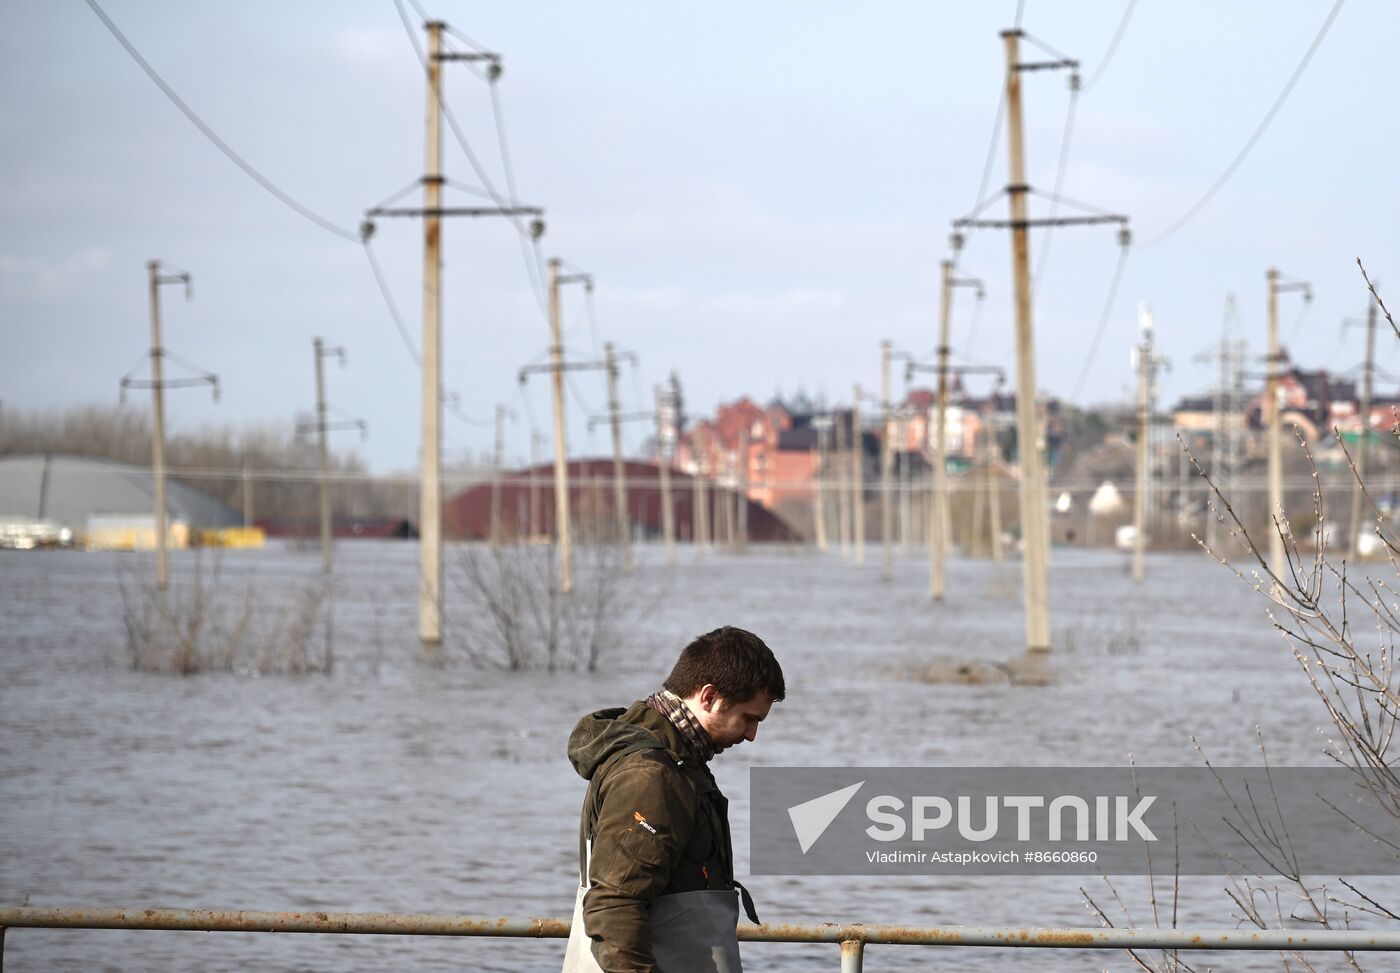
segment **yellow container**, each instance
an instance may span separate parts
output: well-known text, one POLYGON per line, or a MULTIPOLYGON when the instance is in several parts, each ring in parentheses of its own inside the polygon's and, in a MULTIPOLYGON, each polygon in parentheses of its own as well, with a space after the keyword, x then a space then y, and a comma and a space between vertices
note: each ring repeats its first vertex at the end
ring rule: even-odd
POLYGON ((261 549, 265 544, 265 535, 263 529, 256 527, 232 527, 200 530, 197 536, 197 545, 203 547, 237 549, 261 549))

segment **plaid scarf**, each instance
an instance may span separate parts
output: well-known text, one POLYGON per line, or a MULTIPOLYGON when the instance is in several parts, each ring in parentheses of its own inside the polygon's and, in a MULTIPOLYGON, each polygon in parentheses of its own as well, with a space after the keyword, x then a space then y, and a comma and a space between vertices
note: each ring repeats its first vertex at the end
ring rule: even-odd
POLYGON ((708 734, 683 699, 672 692, 663 688, 646 699, 647 706, 668 718, 682 736, 703 761, 708 762, 714 755, 713 744, 708 734))

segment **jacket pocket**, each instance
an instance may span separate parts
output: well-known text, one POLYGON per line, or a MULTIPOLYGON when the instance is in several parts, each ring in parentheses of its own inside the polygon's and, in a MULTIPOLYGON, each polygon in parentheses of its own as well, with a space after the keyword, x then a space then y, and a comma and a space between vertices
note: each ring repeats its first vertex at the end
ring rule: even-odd
POLYGON ((627 828, 621 834, 619 841, 619 850, 626 858, 651 868, 662 866, 668 863, 669 857, 667 848, 658 836, 639 828, 627 828))

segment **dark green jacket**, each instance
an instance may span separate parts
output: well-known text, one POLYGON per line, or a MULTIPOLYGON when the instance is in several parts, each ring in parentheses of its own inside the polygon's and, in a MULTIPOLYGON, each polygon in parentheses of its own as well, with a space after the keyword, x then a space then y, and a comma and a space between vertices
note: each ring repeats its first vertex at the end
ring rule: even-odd
POLYGON ((582 875, 585 842, 592 835, 592 857, 588 869, 590 887, 584 898, 584 929, 593 942, 594 956, 605 973, 654 973, 648 910, 656 896, 693 891, 734 889, 733 860, 726 801, 708 768, 666 717, 639 701, 627 709, 604 709, 581 718, 569 738, 568 755, 579 775, 590 782, 581 817, 580 858, 582 875))

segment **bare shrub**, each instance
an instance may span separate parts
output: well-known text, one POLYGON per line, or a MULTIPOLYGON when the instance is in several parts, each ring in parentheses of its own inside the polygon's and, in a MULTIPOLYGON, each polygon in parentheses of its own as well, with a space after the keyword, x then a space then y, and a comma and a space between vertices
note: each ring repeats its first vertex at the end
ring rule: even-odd
POLYGON ((202 555, 196 554, 193 576, 189 581, 174 580, 164 592, 148 581, 125 572, 118 577, 130 662, 136 671, 184 675, 213 671, 296 675, 331 672, 334 663, 329 585, 311 584, 284 593, 289 600, 279 605, 257 597, 251 578, 237 594, 222 581, 221 559, 215 558, 212 571, 206 576, 202 555), (317 637, 318 622, 322 622, 319 643, 317 637))
POLYGON ((581 519, 575 534, 574 591, 565 596, 559 588, 557 548, 551 544, 514 543, 466 545, 448 568, 454 596, 451 603, 454 638, 475 665, 512 670, 597 671, 607 646, 614 641, 624 623, 641 615, 654 601, 641 577, 625 574, 622 549, 615 541, 610 517, 581 519))
MULTIPOLYGON (((1394 581, 1353 572, 1345 557, 1332 554, 1323 492, 1310 448, 1299 434, 1299 448, 1315 483, 1310 511, 1297 522, 1307 527, 1301 540, 1283 511, 1271 511, 1272 529, 1283 539, 1284 563, 1271 564, 1232 503, 1185 445, 1186 454, 1211 491, 1210 512, 1224 533, 1214 548, 1196 536, 1200 548, 1269 601, 1269 619, 1289 644, 1311 690, 1328 715, 1335 733, 1327 735, 1323 755, 1353 773, 1360 788, 1396 826, 1379 833, 1337 810, 1337 828, 1357 828, 1377 842, 1378 850, 1400 850, 1400 776, 1389 766, 1389 749, 1400 723, 1400 689, 1394 665, 1396 638, 1400 633, 1400 606, 1394 581)), ((1354 920, 1400 922, 1400 904, 1384 904, 1343 878, 1344 894, 1301 874, 1278 808, 1252 796, 1240 802, 1235 826, 1258 858, 1230 876, 1229 894, 1239 923, 1257 928, 1351 928, 1354 920)), ((1400 578, 1400 536, 1371 497, 1345 444, 1341 446, 1392 571, 1400 578)), ((1129 951, 1139 968, 1157 971, 1191 970, 1173 951, 1156 956, 1129 951)), ((1317 960, 1302 952, 1282 952, 1284 968, 1314 971, 1317 960)), ((1367 276, 1366 285, 1399 339, 1400 330, 1367 276)), ((1347 968, 1361 970, 1356 953, 1342 952, 1347 968)), ((1086 892, 1085 899, 1105 924, 1113 924, 1086 892)), ((1267 754, 1261 734, 1258 741, 1267 768, 1267 754)))

